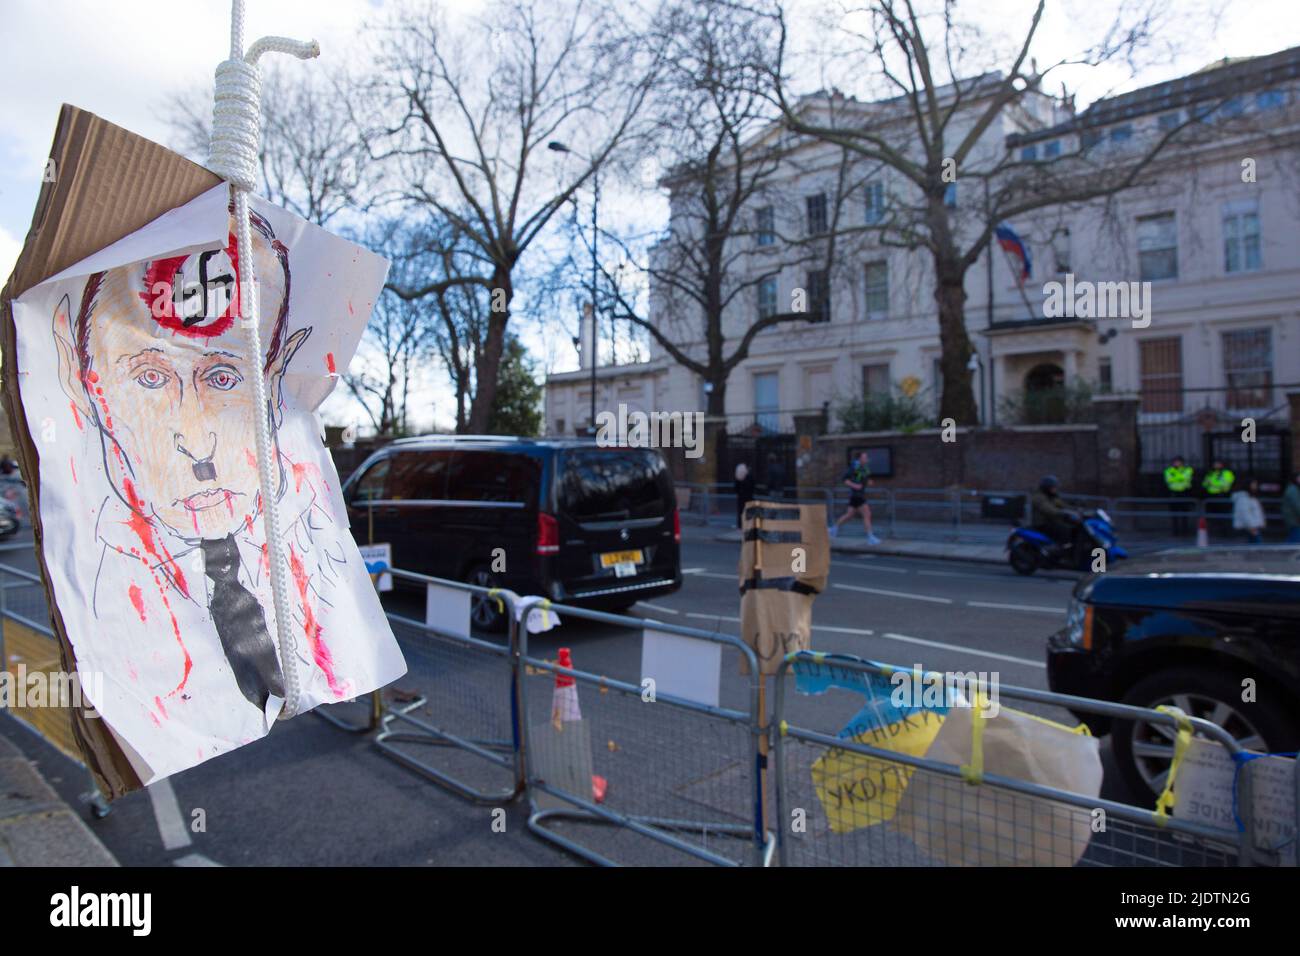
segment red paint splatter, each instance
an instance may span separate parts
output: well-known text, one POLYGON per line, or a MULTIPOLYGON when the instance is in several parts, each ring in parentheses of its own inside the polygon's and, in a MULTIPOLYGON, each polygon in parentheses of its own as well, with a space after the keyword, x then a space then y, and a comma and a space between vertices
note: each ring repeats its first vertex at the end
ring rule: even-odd
MULTIPOLYGON (((189 590, 183 573, 164 545, 155 540, 153 527, 144 516, 143 503, 136 492, 133 482, 124 476, 123 485, 131 512, 131 516, 126 523, 140 540, 143 548, 161 564, 166 564, 171 568, 173 580, 184 596, 189 597, 189 590)), ((172 696, 180 692, 186 685, 194 663, 180 633, 179 626, 166 594, 166 586, 154 572, 149 559, 132 547, 132 553, 136 554, 152 575, 163 604, 169 615, 174 636, 184 655, 183 674, 179 684, 168 696, 172 696)))
POLYGON ((350 299, 346 302, 350 316, 355 314, 352 302, 350 299))
POLYGON ((334 354, 330 351, 326 356, 326 361, 328 372, 331 374, 335 374, 337 370, 334 354))
POLYGON ((339 684, 334 674, 332 656, 321 638, 321 626, 317 620, 308 595, 308 577, 302 562, 291 543, 289 550, 290 568, 301 599, 304 618, 304 631, 312 650, 314 660, 325 675, 328 685, 335 696, 341 699, 344 695, 344 690, 339 684))
POLYGON ((72 412, 76 426, 79 430, 83 430, 83 424, 78 410, 74 402, 69 402, 70 408, 72 412))
POLYGON ((155 696, 154 701, 159 711, 162 715, 164 719, 169 718, 162 700, 159 696, 155 696))
POLYGON ((143 596, 141 590, 137 585, 133 583, 128 587, 128 593, 130 600, 142 622, 146 622, 146 614, 143 601, 143 596))
POLYGON ((75 461, 70 455, 70 465, 73 479, 74 483, 78 483, 75 465, 75 461))
POLYGON ((255 457, 249 449, 245 448, 244 450, 248 464, 252 468, 257 468, 257 462, 255 457))
POLYGON ((251 516, 246 514, 244 517, 244 522, 247 530, 250 535, 254 533, 253 523, 251 516))

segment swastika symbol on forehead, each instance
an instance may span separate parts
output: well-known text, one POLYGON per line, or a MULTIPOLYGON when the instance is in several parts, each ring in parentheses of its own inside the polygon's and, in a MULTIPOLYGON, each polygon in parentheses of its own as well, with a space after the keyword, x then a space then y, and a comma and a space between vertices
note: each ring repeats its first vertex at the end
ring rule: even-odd
POLYGON ((223 250, 210 250, 151 261, 145 271, 140 296, 159 325, 183 336, 209 339, 221 335, 231 327, 238 312, 239 268, 235 235, 230 234, 225 252, 230 262, 230 272, 211 262, 223 250), (185 275, 186 265, 194 267, 198 277, 187 281, 185 275))

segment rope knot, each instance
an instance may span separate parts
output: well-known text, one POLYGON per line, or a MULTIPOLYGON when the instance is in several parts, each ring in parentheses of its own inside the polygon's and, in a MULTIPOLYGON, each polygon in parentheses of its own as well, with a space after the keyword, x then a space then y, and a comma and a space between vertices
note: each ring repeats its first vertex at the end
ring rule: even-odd
POLYGON ((242 60, 231 59, 222 62, 216 67, 213 118, 208 168, 244 191, 253 191, 256 182, 260 141, 260 107, 261 75, 257 66, 242 60))

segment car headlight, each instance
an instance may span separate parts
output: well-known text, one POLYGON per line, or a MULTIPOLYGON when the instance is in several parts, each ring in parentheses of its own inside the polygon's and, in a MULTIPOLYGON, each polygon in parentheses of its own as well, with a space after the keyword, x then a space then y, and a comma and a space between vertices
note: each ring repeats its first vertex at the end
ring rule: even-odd
POLYGON ((1068 606, 1066 626, 1063 633, 1066 639, 1071 645, 1087 650, 1092 650, 1093 605, 1072 598, 1068 606))

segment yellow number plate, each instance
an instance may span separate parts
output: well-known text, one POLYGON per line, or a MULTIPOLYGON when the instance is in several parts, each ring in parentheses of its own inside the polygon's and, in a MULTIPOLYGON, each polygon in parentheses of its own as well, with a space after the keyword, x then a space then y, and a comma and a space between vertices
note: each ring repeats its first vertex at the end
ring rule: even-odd
POLYGON ((601 564, 603 568, 607 568, 615 566, 619 564, 630 562, 636 564, 643 563, 643 555, 642 550, 634 550, 606 553, 601 555, 601 564))

